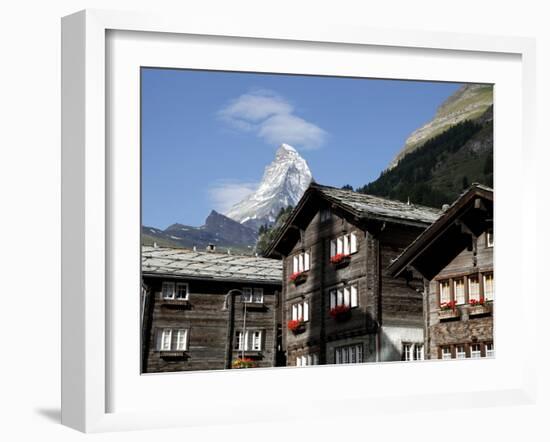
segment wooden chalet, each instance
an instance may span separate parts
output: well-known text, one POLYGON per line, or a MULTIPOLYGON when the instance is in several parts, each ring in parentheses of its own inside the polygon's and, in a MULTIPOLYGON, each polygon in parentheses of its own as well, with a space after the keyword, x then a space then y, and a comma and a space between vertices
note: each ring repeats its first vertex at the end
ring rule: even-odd
POLYGON ((381 271, 439 216, 439 211, 433 209, 325 186, 313 183, 307 190, 267 250, 266 256, 283 258, 283 307, 281 311, 281 321, 283 325, 283 347, 286 351, 287 365, 295 366, 402 360, 406 351, 416 351, 417 358, 423 358, 423 329, 422 278, 418 275, 407 280, 392 278, 381 271))
POLYGON ((281 281, 281 263, 277 260, 248 256, 222 254, 211 251, 196 251, 172 248, 142 247, 142 373, 256 367, 271 367, 277 365, 281 351, 281 325, 279 320, 281 281))
POLYGON ((407 278, 413 268, 425 277, 425 315, 426 339, 425 345, 429 350, 429 357, 442 359, 490 357, 494 355, 493 328, 494 288, 493 265, 493 190, 481 185, 475 184, 465 192, 388 267, 388 274, 392 276, 403 276, 407 278))

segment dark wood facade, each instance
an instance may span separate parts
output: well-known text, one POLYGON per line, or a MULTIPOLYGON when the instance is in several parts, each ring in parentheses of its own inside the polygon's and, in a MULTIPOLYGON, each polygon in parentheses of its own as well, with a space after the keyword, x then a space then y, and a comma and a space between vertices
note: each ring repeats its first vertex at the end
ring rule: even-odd
MULTIPOLYGON (((337 203, 348 198, 363 198, 354 192, 344 191, 313 185, 307 192, 271 248, 271 256, 283 256, 283 305, 281 321, 283 325, 283 347, 286 351, 287 365, 327 364, 353 362, 393 361, 402 359, 404 344, 411 343, 423 346, 424 330, 422 280, 419 274, 413 274, 409 280, 390 277, 381 271, 429 225, 430 218, 435 219, 434 212, 428 211, 427 219, 404 219, 394 216, 383 219, 369 216, 369 207, 360 215, 337 203), (338 252, 338 245, 330 245, 341 238, 346 257, 339 262, 333 262, 332 256, 338 252), (288 328, 298 316, 304 317, 303 323, 294 331, 288 328), (296 280, 296 262, 301 259, 306 267, 296 280), (341 304, 345 306, 338 312, 332 309, 341 304), (338 199, 331 198, 335 194, 338 199)), ((391 202, 399 207, 408 208, 404 203, 391 202)))
POLYGON ((229 369, 234 361, 243 357, 252 361, 255 367, 274 367, 280 359, 281 344, 280 337, 280 281, 256 281, 249 278, 241 280, 215 277, 185 276, 181 270, 179 275, 147 271, 142 273, 144 288, 142 350, 142 373, 229 369), (247 341, 240 334, 244 330, 247 341), (173 293, 174 287, 180 290, 173 293))
POLYGON ((427 302, 426 327, 426 346, 429 350, 429 358, 436 359, 441 358, 448 359, 492 356, 494 352, 493 323, 494 302, 493 235, 493 190, 483 186, 475 185, 466 192, 428 229, 394 262, 389 267, 389 274, 394 275, 405 274, 410 267, 420 270, 425 278, 425 295, 427 302))

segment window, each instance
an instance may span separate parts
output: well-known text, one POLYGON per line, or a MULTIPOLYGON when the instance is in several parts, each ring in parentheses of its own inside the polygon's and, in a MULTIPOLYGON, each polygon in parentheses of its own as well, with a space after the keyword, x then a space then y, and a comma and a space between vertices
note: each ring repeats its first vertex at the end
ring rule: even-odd
POLYGON ((358 307, 358 284, 353 284, 336 289, 332 289, 329 291, 330 301, 330 310, 337 306, 344 305, 348 306, 352 308, 358 307))
POLYGON ((339 237, 335 239, 330 241, 330 257, 340 254, 348 255, 356 253, 358 250, 358 241, 356 232, 351 232, 351 233, 339 237))
POLYGON ((262 351, 262 346, 263 330, 247 330, 243 335, 243 331, 236 331, 235 336, 235 342, 234 349, 242 351, 262 351))
POLYGON ((162 282, 162 299, 169 299, 188 300, 188 283, 162 282))
POLYGON ((298 273, 310 270, 310 266, 311 258, 310 251, 304 251, 304 252, 297 254, 293 256, 292 265, 292 273, 298 273))
POLYGON ((472 344, 471 347, 471 358, 480 358, 481 356, 481 345, 479 344, 472 344))
POLYGON ((459 359, 464 359, 466 358, 466 354, 465 347, 464 345, 458 345, 456 348, 456 358, 459 359))
POLYGON ((416 344, 412 343, 403 343, 403 350, 402 355, 404 361, 423 360, 424 358, 424 351, 423 344, 417 343, 416 344))
POLYGON ((493 343, 487 343, 486 346, 486 357, 490 358, 494 357, 494 347, 493 343))
POLYGON ((318 364, 318 355, 316 354, 307 354, 309 355, 304 355, 296 357, 296 366, 300 367, 305 366, 319 365, 318 364))
POLYGON ((490 248, 494 247, 494 242, 493 229, 489 229, 486 233, 486 245, 489 249, 490 248))
POLYGON ((483 275, 484 296, 485 300, 490 301, 492 301, 494 296, 494 288, 493 275, 492 273, 488 273, 483 275))
POLYGON ((303 302, 296 303, 292 305, 291 310, 291 319, 294 320, 300 320, 300 319, 305 322, 309 321, 309 303, 306 301, 301 301, 303 302))
POLYGON ((454 290, 455 300, 457 304, 463 304, 466 302, 465 299, 465 288, 464 279, 460 278, 462 279, 455 279, 454 282, 454 290))
POLYGON ((469 300, 475 300, 479 301, 480 299, 479 280, 477 274, 476 276, 472 276, 468 277, 469 300))
POLYGON ((263 288, 243 288, 243 290, 242 301, 248 303, 263 303, 263 288))
POLYGON ((343 346, 335 349, 335 363, 339 364, 358 363, 363 362, 363 348, 362 344, 355 344, 353 345, 343 346))
POLYGON ((451 301, 450 286, 449 281, 447 280, 445 281, 441 281, 440 284, 440 302, 441 304, 446 303, 451 301))
POLYGON ((158 349, 161 351, 171 351, 169 350, 186 351, 187 349, 187 342, 188 330, 180 328, 178 329, 164 328, 159 335, 159 344, 158 349))
POLYGON ((451 350, 449 346, 445 346, 447 347, 442 347, 441 351, 442 357, 442 359, 447 360, 447 359, 451 359, 451 350))
POLYGON ((413 354, 412 352, 413 344, 412 344, 406 343, 408 344, 403 344, 403 360, 408 361, 412 361, 413 359, 413 354))
POLYGON ((414 359, 417 360, 424 360, 424 348, 423 344, 415 344, 414 349, 414 359))

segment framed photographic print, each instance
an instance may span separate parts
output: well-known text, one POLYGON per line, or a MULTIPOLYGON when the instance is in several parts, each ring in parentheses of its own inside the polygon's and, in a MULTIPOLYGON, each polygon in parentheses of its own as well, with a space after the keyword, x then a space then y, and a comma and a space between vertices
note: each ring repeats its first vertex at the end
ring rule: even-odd
POLYGON ((528 164, 533 154, 529 131, 533 109, 533 45, 526 39, 317 27, 299 29, 239 23, 221 24, 101 11, 85 11, 63 19, 63 423, 83 431, 97 431, 262 421, 325 415, 366 415, 383 410, 432 409, 531 402, 533 385, 525 380, 533 368, 529 360, 516 358, 518 347, 530 352, 525 336, 535 332, 525 296, 535 283, 518 268, 534 235, 524 224, 535 208, 524 188, 505 177, 514 164, 528 164), (288 397, 299 398, 300 407, 288 406, 288 397))

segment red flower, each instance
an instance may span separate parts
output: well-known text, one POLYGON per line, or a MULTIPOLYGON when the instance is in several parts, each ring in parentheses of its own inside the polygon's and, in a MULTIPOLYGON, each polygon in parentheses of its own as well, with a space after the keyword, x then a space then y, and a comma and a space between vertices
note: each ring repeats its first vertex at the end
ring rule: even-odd
POLYGON ((340 316, 341 315, 348 313, 351 309, 351 307, 346 305, 338 305, 330 310, 330 315, 332 318, 336 318, 340 316))
POLYGON ((295 281, 299 275, 300 275, 304 272, 295 272, 291 274, 289 278, 291 281, 295 281))
POLYGON ((333 264, 336 264, 340 262, 344 259, 350 256, 349 254, 338 253, 330 258, 330 262, 333 264))
POLYGON ((250 358, 239 358, 235 359, 232 363, 232 367, 235 368, 253 368, 257 367, 257 365, 256 361, 250 358))
POLYGON ((450 302, 442 303, 440 304, 440 308, 445 310, 448 309, 452 309, 454 310, 456 306, 456 301, 448 301, 450 302))
POLYGON ((287 328, 291 331, 294 332, 303 324, 303 320, 301 317, 300 319, 294 320, 289 320, 287 324, 287 328))
POLYGON ((478 299, 480 300, 475 299, 471 299, 470 298, 469 303, 471 306, 484 305, 484 299, 478 299))

